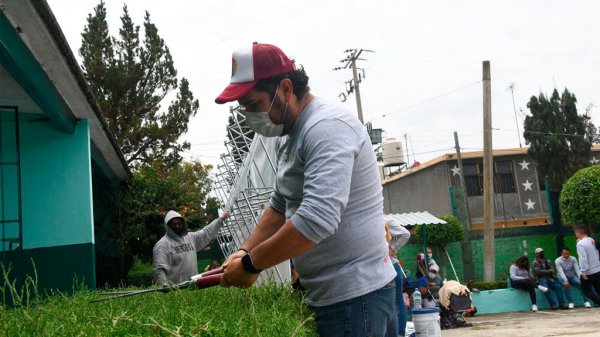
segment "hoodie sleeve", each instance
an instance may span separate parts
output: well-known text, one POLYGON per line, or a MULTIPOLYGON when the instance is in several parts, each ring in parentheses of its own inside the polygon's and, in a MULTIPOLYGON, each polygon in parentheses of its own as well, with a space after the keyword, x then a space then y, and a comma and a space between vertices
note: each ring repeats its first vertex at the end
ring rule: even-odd
POLYGON ((218 218, 202 229, 195 232, 191 232, 190 235, 192 238, 197 252, 205 248, 216 236, 224 221, 220 218, 218 218))
POLYGON ((153 249, 153 254, 154 276, 154 283, 158 285, 162 285, 168 283, 167 274, 171 268, 171 264, 170 259, 168 255, 164 249, 160 245, 156 245, 153 249))

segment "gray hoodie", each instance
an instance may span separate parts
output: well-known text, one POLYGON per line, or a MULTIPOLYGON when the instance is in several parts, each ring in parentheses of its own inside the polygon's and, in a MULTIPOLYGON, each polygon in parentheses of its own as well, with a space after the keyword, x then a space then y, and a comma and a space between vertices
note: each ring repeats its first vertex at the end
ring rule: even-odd
POLYGON ((167 225, 168 221, 176 217, 184 218, 180 214, 174 211, 169 211, 166 216, 164 222, 166 233, 155 245, 153 249, 154 281, 158 286, 167 283, 177 284, 189 280, 191 276, 198 274, 197 259, 196 253, 206 247, 216 236, 223 223, 221 218, 214 220, 211 224, 200 230, 195 232, 188 232, 187 230, 180 236, 173 232, 173 230, 167 225))

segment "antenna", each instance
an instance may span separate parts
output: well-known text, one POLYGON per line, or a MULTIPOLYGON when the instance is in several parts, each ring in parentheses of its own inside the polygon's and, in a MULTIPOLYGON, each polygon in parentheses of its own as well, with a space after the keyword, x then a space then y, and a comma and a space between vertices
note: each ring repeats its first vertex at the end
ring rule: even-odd
POLYGON ((513 108, 517 130, 518 135, 519 147, 522 148, 521 138, 521 134, 520 133, 516 110, 514 98, 514 91, 515 83, 513 82, 511 82, 506 90, 511 92, 513 107, 513 108))

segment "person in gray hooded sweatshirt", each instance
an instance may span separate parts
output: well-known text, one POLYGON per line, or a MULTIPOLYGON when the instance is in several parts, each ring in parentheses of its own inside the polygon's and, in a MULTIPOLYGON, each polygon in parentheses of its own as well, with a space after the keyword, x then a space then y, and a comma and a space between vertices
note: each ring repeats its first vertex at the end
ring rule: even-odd
POLYGON ((153 249, 154 279, 155 284, 162 285, 169 283, 176 284, 189 280, 191 276, 198 274, 197 259, 196 253, 206 247, 216 236, 224 221, 228 216, 227 210, 217 219, 203 229, 193 232, 189 232, 184 218, 177 212, 171 210, 165 215, 164 224, 166 233, 155 245, 153 249))

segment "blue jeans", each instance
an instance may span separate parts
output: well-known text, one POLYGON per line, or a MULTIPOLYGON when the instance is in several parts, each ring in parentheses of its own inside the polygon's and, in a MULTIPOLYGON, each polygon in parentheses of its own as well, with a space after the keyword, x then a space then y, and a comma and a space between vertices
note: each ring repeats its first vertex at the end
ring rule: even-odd
POLYGON ((317 326, 318 335, 324 337, 365 337, 369 336, 386 337, 398 337, 398 324, 397 320, 395 299, 396 293, 395 281, 392 281, 383 287, 370 293, 355 298, 330 305, 321 307, 311 307, 315 314, 315 319, 317 326))
MULTIPOLYGON (((570 285, 578 288, 582 291, 583 302, 587 302, 591 301, 587 298, 583 292, 580 279, 577 277, 571 276, 573 277, 567 277, 568 282, 569 281, 570 285)), ((569 303, 573 303, 574 302, 570 291, 571 287, 563 287, 564 292, 569 303)), ((565 280, 559 277, 559 281, 561 285, 565 282, 565 280)))
MULTIPOLYGON (((555 292, 560 305, 564 305, 565 303, 562 291, 562 287, 556 280, 552 279, 539 279, 539 284, 555 292)), ((551 295, 551 291, 547 291, 549 292, 544 293, 545 298, 547 299, 548 303, 551 307, 555 307, 557 305, 556 303, 551 295)))
POLYGON ((395 280, 396 286, 396 294, 397 318, 399 326, 399 336, 405 336, 406 324, 407 319, 406 308, 404 300, 403 291, 403 278, 404 278, 401 266, 397 261, 393 265, 397 273, 395 280))

